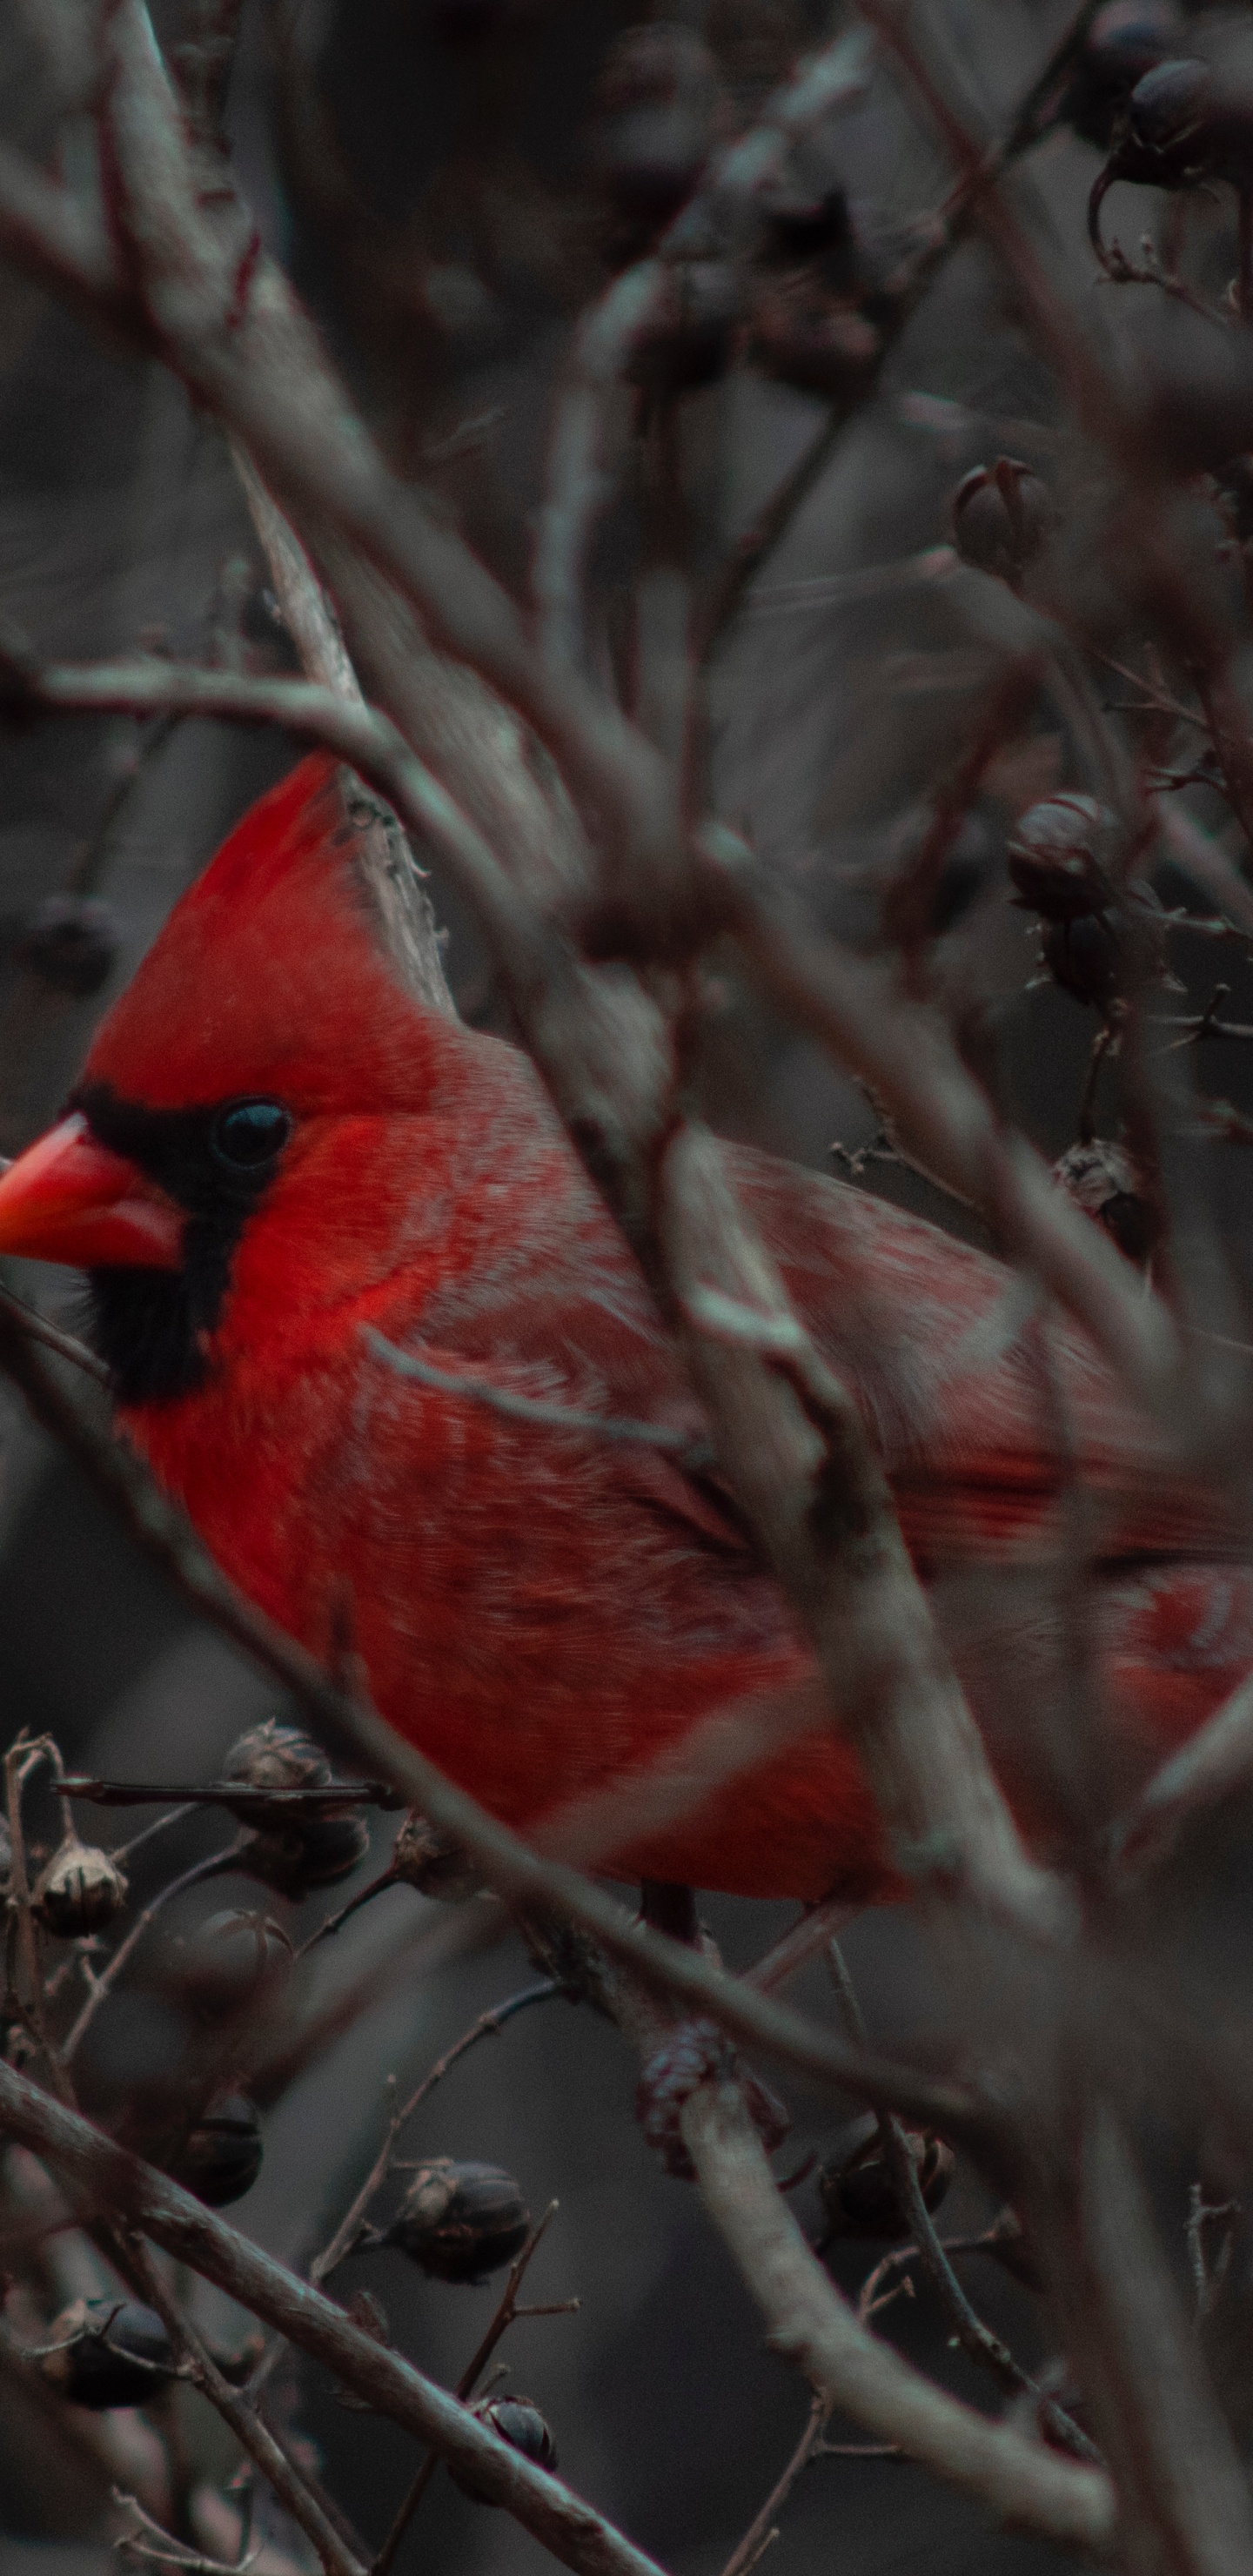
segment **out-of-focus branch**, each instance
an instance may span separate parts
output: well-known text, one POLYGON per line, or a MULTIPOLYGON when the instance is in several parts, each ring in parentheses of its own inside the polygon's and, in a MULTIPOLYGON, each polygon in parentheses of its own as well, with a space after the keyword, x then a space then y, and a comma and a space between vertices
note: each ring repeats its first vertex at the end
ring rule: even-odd
MULTIPOLYGON (((457 1016, 444 973, 436 922, 411 847, 393 810, 381 801, 366 798, 345 781, 345 803, 357 830, 359 863, 388 936, 388 944, 416 998, 447 1016, 457 1016)), ((272 499, 244 451, 235 444, 233 452, 253 523, 266 556, 279 606, 308 679, 361 708, 365 701, 346 647, 316 573, 299 539, 272 499)))
POLYGON ((328 2298, 256 2247, 195 2198, 53 2100, 8 2065, 0 2065, 0 2129, 30 2147, 60 2175, 72 2192, 110 2210, 319 2361, 374 2410, 399 2423, 454 2464, 493 2502, 502 2505, 577 2576, 659 2576, 654 2563, 584 2501, 497 2437, 460 2403, 393 2351, 361 2331, 328 2298))
POLYGON ((163 353, 195 394, 229 422, 280 501, 320 513, 410 600, 438 645, 477 670, 523 715, 554 754, 598 833, 647 864, 672 843, 678 820, 666 766, 609 704, 567 670, 554 680, 511 600, 457 534, 439 523, 391 473, 330 369, 315 335, 280 271, 263 251, 250 217, 238 203, 212 225, 197 192, 182 120, 141 0, 118 0, 106 20, 103 113, 109 207, 141 312, 163 353))
POLYGON ((986 1096, 962 1062, 938 1013, 903 1003, 888 971, 852 959, 832 943, 808 937, 799 911, 738 838, 719 827, 707 827, 700 839, 700 862, 711 878, 710 899, 738 940, 748 969, 780 1008, 809 1030, 883 1102, 905 1143, 935 1177, 985 1214, 1010 1256, 1035 1275, 1086 1330, 1139 1400, 1183 1437, 1186 1427, 1179 1408, 1180 1353, 1173 1325, 1161 1302, 1145 1296, 1112 1245, 1090 1240, 1095 1230, 1056 1188, 1042 1159, 1000 1127, 986 1096))
POLYGON ((1111 1845, 1120 1870, 1133 1873, 1162 1856, 1191 1816, 1247 1789, 1253 1780, 1253 1679, 1250 1675, 1184 1745, 1161 1766, 1111 1831, 1111 1845))
POLYGON ((1065 1937, 1073 1922, 1063 1887, 1026 1854, 938 1634, 899 1528, 887 1479, 855 1407, 790 1312, 780 1278, 764 1247, 736 1234, 736 1210, 719 1150, 707 1133, 691 1122, 676 1132, 662 1167, 662 1230, 671 1275, 689 1320, 692 1371, 742 1495, 811 1631, 834 1706, 864 1765, 893 1851, 905 1871, 991 1911, 1035 1939, 1065 1937), (738 1347, 729 1347, 722 1311, 737 1311, 746 1326, 738 1347))
POLYGON ((1128 2565, 1162 2565, 1183 2576, 1244 2576, 1253 2559, 1253 2506, 1233 2438, 1218 2405, 1163 2247, 1128 2138, 1114 2108, 1095 2091, 1079 2112, 1074 2202, 1055 2206, 1046 2187, 1031 2233, 1044 2249, 1066 2347, 1092 2404, 1095 2427, 1117 2479, 1123 2518, 1123 2547, 1128 2565))
POLYGON ((523 1906, 566 1914, 630 1970, 643 1987, 706 2011, 730 2033, 812 2077, 937 2126, 950 2136, 982 2136, 987 2124, 978 2096, 959 2084, 930 2079, 852 2045, 717 1968, 698 1952, 639 1923, 570 1866, 543 1860, 387 1726, 369 1705, 336 1688, 315 1661, 225 1579, 180 1511, 164 1496, 136 1455, 108 1435, 59 1380, 16 1322, 0 1308, 0 1366, 13 1378, 42 1426, 63 1443, 142 1548, 192 1603, 286 1689, 314 1726, 343 1731, 356 1744, 364 1761, 390 1774, 433 1823, 463 1843, 494 1887, 523 1906))
POLYGON ((665 329, 677 263, 687 256, 741 258, 752 237, 759 198, 784 169, 791 151, 817 124, 863 95, 867 82, 869 46, 863 32, 854 29, 800 64, 794 75, 765 103, 749 131, 717 157, 706 179, 663 234, 654 255, 626 270, 585 314, 576 332, 550 446, 546 501, 539 524, 534 579, 547 657, 553 670, 581 670, 583 658, 583 579, 595 524, 615 486, 608 462, 617 402, 633 355, 645 336, 665 329))
POLYGON ((164 2322, 187 2375, 226 2424, 313 2547, 327 2576, 367 2576, 363 2559, 347 2545, 256 2409, 227 2382, 189 2316, 180 2308, 138 2231, 130 2230, 126 2239, 128 2257, 146 2300, 164 2322))
POLYGON ((1102 2471, 1065 2460, 1007 2426, 994 2424, 926 2380, 863 2326, 817 2260, 775 2185, 759 2138, 734 2083, 707 2083, 691 2096, 680 2114, 682 2133, 707 2205, 766 2320, 771 2347, 795 2362, 824 2400, 1018 2527, 1101 2558, 1111 2553, 1118 2509, 1113 2487, 1102 2471))

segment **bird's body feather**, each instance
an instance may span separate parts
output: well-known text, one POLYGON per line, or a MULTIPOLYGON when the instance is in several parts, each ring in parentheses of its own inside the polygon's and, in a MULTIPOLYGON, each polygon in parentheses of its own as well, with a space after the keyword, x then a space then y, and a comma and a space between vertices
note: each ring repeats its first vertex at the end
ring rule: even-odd
MULTIPOLYGON (((810 1657, 728 1494, 674 1450, 502 1412, 489 1392, 701 1438, 706 1429, 661 1316, 522 1055, 410 1005, 351 905, 344 853, 328 830, 326 774, 310 764, 251 817, 173 919, 92 1049, 86 1083, 161 1115, 249 1092, 287 1101, 297 1123, 276 1174, 228 1241, 229 1283, 177 1392, 145 1393, 140 1354, 121 1420, 237 1583, 322 1659, 355 1655, 388 1722, 512 1825, 616 1870, 760 1895, 876 1897, 893 1884, 869 1797, 850 1750, 824 1712, 810 1657), (370 1329, 424 1364, 421 1379, 396 1373, 369 1337, 370 1329)), ((1253 1663, 1253 1584, 1220 1501, 1180 1480, 1083 1339, 1040 1315, 1001 1264, 860 1191, 733 1149, 731 1170, 826 1358, 851 1389, 885 1457, 910 1545, 1002 1774, 1029 1824, 1047 1836, 1065 1815, 1077 1723, 1106 1736, 1112 1777, 1130 1779, 1193 1728, 1253 1663), (1081 1494, 1088 1574, 1076 1583, 1074 1498, 1081 1494)))

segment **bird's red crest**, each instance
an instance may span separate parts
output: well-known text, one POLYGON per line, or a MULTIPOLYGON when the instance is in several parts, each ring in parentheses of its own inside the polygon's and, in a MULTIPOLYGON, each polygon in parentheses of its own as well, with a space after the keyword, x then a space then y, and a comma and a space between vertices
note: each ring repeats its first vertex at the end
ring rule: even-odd
POLYGON ((366 1087, 375 1107, 417 1105, 427 1094, 437 1024, 409 998, 387 960, 354 859, 331 758, 320 754, 307 759, 248 811, 195 884, 179 901, 146 958, 97 1033, 85 1070, 86 1081, 106 1083, 129 1100, 180 1108, 248 1092, 273 1093, 308 1109, 350 1106, 366 1087))

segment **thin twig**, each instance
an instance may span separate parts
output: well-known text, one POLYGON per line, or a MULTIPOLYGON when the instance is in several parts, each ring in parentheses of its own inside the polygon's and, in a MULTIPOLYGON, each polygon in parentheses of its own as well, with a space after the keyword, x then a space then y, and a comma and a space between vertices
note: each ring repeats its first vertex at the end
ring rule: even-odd
POLYGON ((176 2352, 181 2352, 186 2373, 227 2425, 288 2512, 310 2540, 327 2576, 366 2576, 365 2556, 350 2549, 255 2408, 227 2383, 190 2317, 180 2308, 138 2231, 130 2230, 127 2241, 129 2255, 148 2302, 165 2323, 176 2352))
POLYGON ((442 2453, 494 2502, 502 2504, 576 2576, 659 2576, 654 2563, 581 2498, 499 2439, 457 2400, 359 2328, 325 2295, 297 2277, 185 2191, 54 2100, 11 2066, 0 2063, 0 2127, 53 2166, 71 2190, 101 2207, 126 2211, 128 2224, 221 2289, 324 2366, 357 2396, 442 2453))

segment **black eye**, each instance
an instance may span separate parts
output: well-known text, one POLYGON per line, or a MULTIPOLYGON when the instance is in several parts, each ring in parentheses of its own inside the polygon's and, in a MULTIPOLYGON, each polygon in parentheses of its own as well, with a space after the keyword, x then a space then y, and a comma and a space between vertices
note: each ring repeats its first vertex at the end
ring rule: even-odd
POLYGON ((256 1171, 276 1158, 288 1140, 293 1123, 289 1112, 278 1102, 262 1099, 236 1102, 220 1111, 212 1129, 212 1148, 219 1159, 234 1170, 256 1171))

